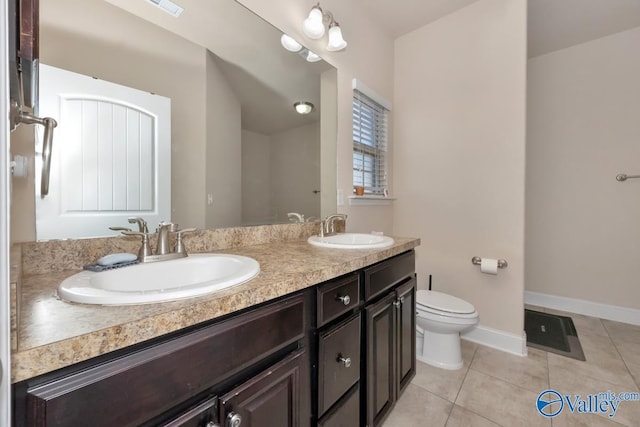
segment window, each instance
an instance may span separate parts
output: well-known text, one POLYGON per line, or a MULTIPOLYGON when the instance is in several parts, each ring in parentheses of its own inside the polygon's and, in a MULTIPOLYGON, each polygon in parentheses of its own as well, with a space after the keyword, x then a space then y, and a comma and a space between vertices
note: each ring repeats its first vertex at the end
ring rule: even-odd
POLYGON ((354 82, 353 111, 353 186, 363 186, 367 195, 383 195, 387 187, 387 117, 389 109, 384 106, 387 102, 378 103, 358 89, 358 84, 354 82))

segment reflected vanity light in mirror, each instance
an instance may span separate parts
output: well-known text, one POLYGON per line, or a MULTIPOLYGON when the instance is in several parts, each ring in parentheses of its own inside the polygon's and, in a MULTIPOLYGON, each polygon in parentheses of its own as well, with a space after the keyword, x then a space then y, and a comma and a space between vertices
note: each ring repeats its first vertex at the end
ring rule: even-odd
POLYGON ((314 110, 314 106, 311 102, 301 101, 303 102, 298 102, 294 103, 294 107, 297 113, 303 115, 309 114, 314 110))
POLYGON ((286 34, 281 35, 281 43, 284 48, 289 51, 294 53, 298 52, 302 49, 302 45, 299 43, 294 39, 286 34))

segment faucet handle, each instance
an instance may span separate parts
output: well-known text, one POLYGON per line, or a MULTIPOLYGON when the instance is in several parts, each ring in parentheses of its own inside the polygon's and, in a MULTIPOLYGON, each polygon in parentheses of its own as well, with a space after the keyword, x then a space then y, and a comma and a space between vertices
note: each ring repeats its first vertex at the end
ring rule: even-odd
POLYGON ((196 231, 196 228, 189 228, 187 229, 177 230, 176 233, 176 242, 174 252, 177 253, 185 254, 186 257, 186 251, 184 245, 182 241, 182 236, 183 234, 192 232, 196 231))
POLYGON ((132 230, 130 228, 114 226, 110 226, 109 229, 113 231, 119 231, 123 232, 127 231, 128 232, 132 232, 132 230))
POLYGON ((142 239, 141 246, 138 252, 138 259, 140 262, 144 262, 145 258, 151 255, 151 250, 149 244, 149 233, 139 232, 134 231, 126 229, 126 230, 120 232, 124 235, 131 236, 141 236, 142 239))

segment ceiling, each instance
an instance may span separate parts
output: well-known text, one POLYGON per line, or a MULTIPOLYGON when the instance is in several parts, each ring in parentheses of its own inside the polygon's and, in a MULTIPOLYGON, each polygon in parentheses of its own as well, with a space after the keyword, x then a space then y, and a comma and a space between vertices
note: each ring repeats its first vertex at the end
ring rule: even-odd
MULTIPOLYGON (((640 0, 528 0, 528 56, 533 57, 575 45, 640 26, 640 0)), ((470 5, 479 0, 353 0, 359 3, 379 25, 393 38, 399 37, 438 19, 459 9, 470 5)))

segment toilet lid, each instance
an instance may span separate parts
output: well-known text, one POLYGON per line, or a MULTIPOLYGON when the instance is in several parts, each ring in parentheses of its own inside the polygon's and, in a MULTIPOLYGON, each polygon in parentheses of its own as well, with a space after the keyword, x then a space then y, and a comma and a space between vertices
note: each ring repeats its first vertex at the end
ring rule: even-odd
POLYGON ((416 300, 417 304, 430 308, 445 312, 463 314, 469 314, 475 312, 474 306, 468 302, 454 296, 435 291, 419 290, 417 292, 416 300))

